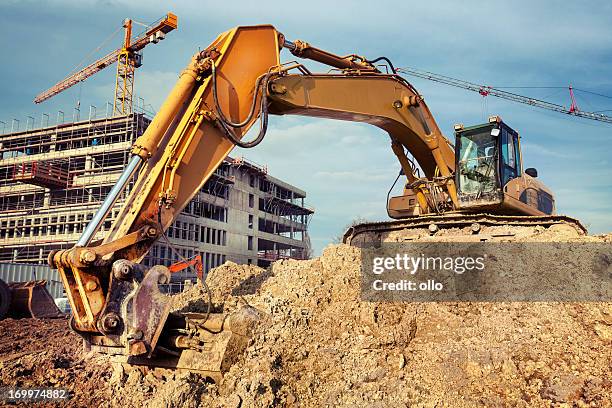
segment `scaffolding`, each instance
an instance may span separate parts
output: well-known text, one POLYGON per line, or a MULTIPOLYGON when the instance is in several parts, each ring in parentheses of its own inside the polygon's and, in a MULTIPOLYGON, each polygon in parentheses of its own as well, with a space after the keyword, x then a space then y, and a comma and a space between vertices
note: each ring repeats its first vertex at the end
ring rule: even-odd
MULTIPOLYGON (((63 113, 58 114, 56 125, 49 125, 49 115, 41 117, 41 127, 35 130, 33 120, 29 122, 26 130, 0 135, 0 262, 45 263, 48 253, 53 250, 71 248, 117 180, 129 159, 131 146, 136 138, 142 134, 150 122, 149 115, 140 108, 127 115, 113 116, 112 105, 107 103, 106 115, 98 116, 92 106, 87 120, 64 123, 63 113)), ((313 211, 304 206, 305 192, 270 176, 267 168, 245 159, 227 157, 179 215, 166 232, 173 245, 186 258, 200 254, 207 271, 228 259, 240 263, 255 263, 264 266, 277 259, 309 257, 310 251, 307 226, 313 211)), ((163 242, 156 242, 143 260, 144 265, 170 265, 179 259, 163 242)), ((130 183, 106 218, 95 239, 103 239, 115 221, 134 184, 130 183)), ((185 279, 191 278, 189 270, 172 278, 185 279)), ((79 117, 79 112, 75 111, 74 118, 79 117)))
POLYGON ((243 157, 238 157, 236 158, 228 158, 228 161, 232 167, 236 168, 254 175, 260 176, 264 176, 268 174, 268 170, 267 166, 260 165, 243 157))
POLYGON ((307 231, 309 222, 314 210, 304 205, 305 193, 300 192, 293 188, 289 188, 280 181, 271 177, 259 177, 254 186, 260 191, 259 203, 260 217, 258 221, 258 230, 264 234, 258 240, 258 264, 265 267, 270 263, 280 259, 309 259, 312 249, 307 231), (271 235, 287 238, 284 240, 270 239, 271 235), (297 239, 301 242, 300 246, 294 245, 292 241, 297 239))
POLYGON ((305 196, 296 194, 294 190, 287 189, 268 179, 262 179, 259 184, 259 188, 262 194, 260 209, 265 212, 263 213, 284 218, 291 222, 303 224, 304 226, 308 225, 310 217, 314 212, 314 210, 304 205, 304 200, 305 196), (301 200, 299 204, 294 201, 301 200))
MULTIPOLYGON (((142 109, 128 115, 112 116, 107 108, 106 115, 96 116, 96 109, 91 109, 88 120, 64 123, 63 113, 57 115, 56 125, 49 125, 48 115, 42 115, 40 128, 13 132, 0 137, 0 262, 44 263, 49 252, 55 249, 66 249, 74 243, 119 176, 129 157, 129 149, 135 138, 142 134, 150 122, 147 113, 142 109)), ((112 210, 97 238, 102 238, 116 216, 130 189, 128 188, 112 210)))

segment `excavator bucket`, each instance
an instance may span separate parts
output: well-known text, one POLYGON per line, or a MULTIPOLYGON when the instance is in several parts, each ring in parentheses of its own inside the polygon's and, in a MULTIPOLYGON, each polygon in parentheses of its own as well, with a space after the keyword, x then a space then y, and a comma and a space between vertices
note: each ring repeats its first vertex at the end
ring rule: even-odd
POLYGON ((218 383, 222 380, 223 376, 240 357, 248 345, 255 329, 259 323, 261 317, 258 310, 249 306, 244 306, 230 313, 212 313, 208 316, 204 313, 191 312, 170 315, 159 339, 158 345, 151 358, 144 356, 137 356, 115 355, 113 359, 115 363, 160 367, 193 372, 207 377, 218 383))
POLYGON ((46 288, 47 280, 38 280, 34 281, 11 283, 8 285, 11 292, 11 302, 8 313, 8 317, 21 318, 60 318, 65 317, 57 307, 52 297, 46 288))

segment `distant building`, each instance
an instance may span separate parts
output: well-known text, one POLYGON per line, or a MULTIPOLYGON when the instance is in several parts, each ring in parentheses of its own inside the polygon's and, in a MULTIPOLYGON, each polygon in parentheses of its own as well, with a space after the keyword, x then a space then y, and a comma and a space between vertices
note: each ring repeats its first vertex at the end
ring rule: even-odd
MULTIPOLYGON (((150 119, 141 112, 130 115, 98 118, 0 135, 0 262, 25 263, 45 263, 50 250, 69 248, 74 244, 127 163, 131 144, 149 125, 150 119)), ((307 228, 309 218, 313 211, 304 205, 306 192, 269 175, 266 168, 241 158, 227 158, 167 231, 172 243, 186 258, 201 254, 206 271, 228 260, 265 266, 279 258, 308 258, 310 250, 307 228)), ((168 265, 178 260, 162 239, 151 248, 143 262, 148 265, 161 264, 168 265)), ((128 193, 129 187, 113 209, 96 237, 103 238, 108 231, 128 193)), ((179 279, 191 277, 190 272, 175 276, 179 279)))

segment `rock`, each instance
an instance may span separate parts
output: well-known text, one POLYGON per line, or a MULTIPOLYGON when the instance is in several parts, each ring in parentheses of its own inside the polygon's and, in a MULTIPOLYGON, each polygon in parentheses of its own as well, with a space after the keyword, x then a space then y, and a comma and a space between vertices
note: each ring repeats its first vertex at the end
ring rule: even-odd
POLYGON ((242 400, 240 396, 236 394, 234 394, 225 399, 225 406, 228 408, 240 408, 242 403, 242 400))
POLYGON ((608 379, 592 378, 585 382, 583 389, 584 400, 589 403, 593 404, 602 403, 607 400, 610 401, 610 397, 612 394, 612 380, 608 379))
POLYGON ((543 398, 551 400, 553 402, 572 402, 578 400, 582 394, 583 381, 571 374, 563 374, 557 377, 551 378, 547 381, 547 385, 541 389, 540 394, 543 398))
POLYGON ((606 324, 600 323, 596 323, 594 326, 594 330, 597 335, 598 336, 602 339, 606 341, 612 341, 612 327, 606 324))
POLYGON ((387 369, 383 367, 379 367, 374 370, 368 373, 364 378, 363 382, 377 382, 381 381, 385 377, 387 373, 387 369))
POLYGON ((124 369, 123 365, 119 363, 114 363, 113 366, 112 376, 110 380, 112 384, 121 384, 125 381, 126 377, 125 369, 124 369))

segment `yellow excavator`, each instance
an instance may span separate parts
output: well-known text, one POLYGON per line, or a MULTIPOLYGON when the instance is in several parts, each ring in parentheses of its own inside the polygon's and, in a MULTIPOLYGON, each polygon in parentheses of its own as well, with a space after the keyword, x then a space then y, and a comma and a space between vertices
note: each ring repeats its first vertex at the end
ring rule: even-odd
POLYGON ((466 227, 477 234, 481 227, 501 225, 549 226, 563 223, 584 231, 576 220, 554 215, 555 205, 552 193, 538 180, 535 169, 523 169, 518 134, 496 116, 487 123, 471 127, 456 125, 454 145, 442 134, 421 94, 397 73, 392 63, 385 57, 370 59, 357 55, 337 56, 301 41, 290 41, 270 25, 237 27, 218 36, 206 49, 195 54, 144 134, 135 141, 127 167, 73 248, 50 253, 49 264, 59 270, 73 311, 71 327, 84 338, 89 348, 115 355, 129 363, 188 369, 219 379, 246 345, 259 313, 247 305, 228 314, 211 312, 170 315, 171 297, 161 293, 158 285, 169 282, 170 272, 165 266, 145 267, 138 263, 157 239, 165 238, 164 232, 234 147, 254 148, 265 136, 269 115, 298 115, 368 123, 385 130, 406 180, 402 195, 388 199, 387 212, 395 221, 356 225, 347 232, 344 242, 363 246, 365 237, 425 226, 433 234, 440 229, 466 227), (135 184, 110 231, 103 241, 93 241, 96 233, 125 187, 136 176, 135 184), (314 73, 296 60, 281 62, 280 53, 284 48, 296 57, 316 61, 331 67, 330 73, 314 73), (255 122, 259 122, 259 132, 251 142, 242 139, 255 122))

